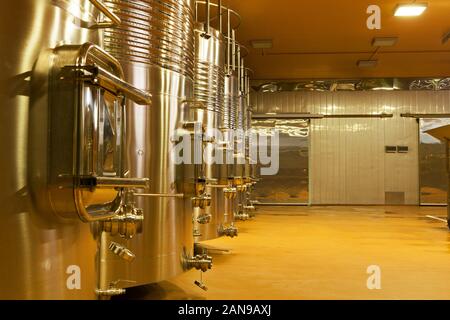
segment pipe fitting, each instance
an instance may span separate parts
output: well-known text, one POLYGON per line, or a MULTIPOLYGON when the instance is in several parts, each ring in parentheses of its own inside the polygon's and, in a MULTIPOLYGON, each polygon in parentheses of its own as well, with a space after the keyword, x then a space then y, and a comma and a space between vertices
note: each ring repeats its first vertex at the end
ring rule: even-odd
POLYGON ((195 194, 196 196, 200 196, 204 194, 206 189, 206 179, 198 179, 195 184, 195 194))
POLYGON ((252 212, 256 211, 256 208, 251 204, 249 205, 247 205, 243 207, 244 211, 248 212, 252 212))
POLYGON ((198 216, 196 220, 197 220, 197 223, 202 224, 206 224, 210 223, 212 217, 211 214, 202 214, 198 216))
POLYGON ((130 239, 134 237, 138 233, 142 232, 142 222, 144 219, 143 210, 135 207, 134 196, 134 190, 130 190, 125 192, 124 199, 124 203, 122 206, 119 214, 109 219, 99 222, 100 230, 109 233, 113 236, 118 235, 123 238, 130 239))
POLYGON ((233 177, 233 183, 235 186, 239 186, 244 185, 244 178, 242 177, 233 177))
POLYGON ((225 236, 233 238, 238 236, 238 228, 236 227, 232 224, 231 226, 225 227, 222 225, 219 226, 218 232, 219 236, 225 236))
POLYGON ((102 297, 110 297, 120 295, 122 295, 126 293, 126 290, 122 288, 109 288, 107 289, 96 289, 95 292, 97 296, 102 297))
POLYGON ((193 257, 185 259, 185 265, 186 269, 191 269, 195 268, 197 270, 202 270, 200 271, 205 272, 208 270, 212 268, 212 257, 211 257, 206 254, 200 254, 202 255, 197 255, 193 257))
POLYGON ((244 212, 234 213, 235 220, 242 221, 250 220, 248 219, 250 218, 249 214, 248 214, 244 212))

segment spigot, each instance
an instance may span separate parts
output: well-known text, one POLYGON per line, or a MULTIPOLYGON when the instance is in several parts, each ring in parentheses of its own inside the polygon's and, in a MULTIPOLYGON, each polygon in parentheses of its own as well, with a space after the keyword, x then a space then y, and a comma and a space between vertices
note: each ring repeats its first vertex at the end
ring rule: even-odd
POLYGON ((190 269, 194 268, 197 270, 202 270, 200 271, 205 272, 208 270, 212 268, 212 257, 211 257, 206 254, 200 254, 202 255, 197 255, 193 257, 185 259, 185 265, 186 269, 190 269))
POLYGON ((197 219, 196 219, 199 224, 206 224, 210 223, 212 217, 211 214, 202 214, 198 216, 197 219))
POLYGON ((128 249, 126 247, 115 242, 111 242, 109 246, 109 250, 124 260, 128 262, 132 262, 134 261, 136 257, 135 254, 128 249))
POLYGON ((225 236, 233 238, 238 236, 238 231, 237 227, 234 226, 234 224, 229 225, 231 226, 225 227, 222 225, 219 226, 218 232, 219 236, 225 236))

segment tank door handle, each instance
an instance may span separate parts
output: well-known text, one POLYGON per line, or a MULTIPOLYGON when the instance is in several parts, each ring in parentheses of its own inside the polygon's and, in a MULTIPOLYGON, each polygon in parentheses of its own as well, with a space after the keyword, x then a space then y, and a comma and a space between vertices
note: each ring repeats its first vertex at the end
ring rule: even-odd
POLYGON ((186 105, 191 106, 192 109, 196 109, 205 110, 207 109, 206 105, 201 101, 195 100, 189 100, 189 99, 181 102, 180 106, 186 105))
POLYGON ((98 0, 89 0, 96 9, 98 10, 107 17, 110 21, 111 22, 100 22, 90 27, 93 28, 101 28, 116 27, 120 25, 121 23, 121 19, 105 5, 102 1, 98 0))
POLYGON ((79 184, 81 188, 130 188, 145 189, 149 187, 149 178, 128 178, 106 177, 99 177, 89 176, 87 177, 79 177, 79 184))

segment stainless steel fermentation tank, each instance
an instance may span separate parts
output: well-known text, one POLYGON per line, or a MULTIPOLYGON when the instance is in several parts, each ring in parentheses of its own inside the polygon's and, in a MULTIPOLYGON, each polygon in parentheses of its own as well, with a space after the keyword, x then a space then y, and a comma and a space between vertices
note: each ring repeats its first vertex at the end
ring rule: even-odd
MULTIPOLYGON (((196 224, 196 240, 200 241, 213 239, 222 236, 237 236, 238 231, 234 224, 234 219, 237 184, 242 183, 242 178, 236 178, 236 174, 243 167, 234 163, 237 159, 235 152, 235 134, 238 127, 239 101, 239 73, 240 59, 238 46, 235 39, 235 33, 241 22, 239 14, 229 8, 222 6, 221 0, 216 3, 208 1, 196 1, 196 17, 204 22, 198 24, 196 35, 196 99, 208 105, 209 109, 203 120, 207 130, 215 130, 221 133, 210 139, 209 146, 214 145, 215 149, 214 155, 216 160, 220 159, 223 162, 206 166, 208 189, 212 196, 212 205, 209 211, 200 214, 196 224), (215 28, 210 27, 213 22, 215 28)), ((207 157, 213 157, 212 152, 207 152, 207 157)))
POLYGON ((120 22, 115 15, 105 9, 101 2, 94 0, 87 1, 69 0, 54 1, 40 0, 6 1, 2 10, 0 42, 1 79, 0 135, 5 153, 0 161, 3 181, 0 187, 0 195, 3 206, 3 221, 0 236, 0 248, 4 255, 0 269, 0 298, 15 299, 94 299, 97 285, 96 258, 97 245, 88 222, 107 219, 122 213, 123 194, 131 187, 145 187, 146 180, 127 177, 123 170, 124 98, 131 98, 143 104, 150 103, 149 96, 123 81, 123 72, 119 63, 95 44, 99 44, 99 28, 120 22), (99 18, 101 10, 106 18, 99 18))
POLYGON ((103 34, 103 42, 105 50, 117 58, 124 67, 126 79, 139 88, 152 94, 152 107, 147 109, 130 102, 127 115, 128 127, 126 156, 130 175, 138 177, 149 177, 151 188, 134 196, 137 207, 142 208, 144 218, 141 232, 129 239, 120 235, 104 235, 104 242, 116 242, 131 251, 136 256, 132 263, 124 264, 120 258, 109 254, 102 262, 106 273, 102 286, 106 286, 120 279, 125 280, 122 286, 133 286, 161 281, 181 273, 194 266, 195 261, 211 267, 208 257, 193 259, 193 210, 195 206, 207 207, 210 199, 204 194, 205 180, 200 165, 178 165, 171 155, 177 141, 176 134, 189 134, 192 138, 198 112, 203 111, 203 107, 194 101, 194 27, 193 4, 191 0, 104 0, 105 4, 122 19, 120 26, 105 30, 103 34))
POLYGON ((219 184, 219 164, 213 161, 218 151, 220 141, 216 130, 220 130, 221 125, 224 112, 224 102, 225 58, 226 42, 221 32, 210 27, 206 27, 205 24, 197 23, 195 33, 196 52, 195 65, 195 100, 203 103, 207 109, 199 112, 199 119, 205 127, 206 142, 205 159, 204 169, 207 183, 206 192, 211 195, 211 205, 203 210, 197 210, 194 219, 194 235, 196 241, 208 240, 220 236, 225 224, 225 213, 218 200, 219 184))
POLYGON ((205 270, 212 266, 207 256, 193 257, 192 216, 193 198, 204 206, 209 200, 204 195, 204 180, 199 166, 175 166, 169 154, 175 143, 175 133, 193 135, 193 69, 193 26, 192 5, 191 1, 108 1, 107 5, 99 0, 19 0, 5 4, 1 21, 2 30, 11 30, 0 35, 2 72, 0 125, 2 145, 9 152, 0 159, 3 181, 0 190, 1 199, 4 204, 4 221, 0 244, 4 257, 0 272, 0 298, 67 299, 89 299, 123 293, 123 287, 163 280, 192 267, 205 270), (146 91, 154 93, 154 105, 150 112, 148 108, 152 99, 146 91), (151 26, 144 24, 150 11, 151 26), (151 177, 151 188, 144 191, 148 184, 151 177))

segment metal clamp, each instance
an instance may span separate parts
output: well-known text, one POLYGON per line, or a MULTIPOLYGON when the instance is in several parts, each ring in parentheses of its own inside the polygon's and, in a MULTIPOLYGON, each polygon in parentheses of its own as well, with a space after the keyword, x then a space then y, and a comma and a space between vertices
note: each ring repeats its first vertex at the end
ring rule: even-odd
POLYGON ((103 28, 116 27, 120 25, 121 23, 121 19, 105 5, 102 1, 98 0, 89 0, 96 9, 98 10, 107 17, 110 21, 111 22, 100 22, 90 27, 93 28, 103 28))

